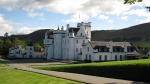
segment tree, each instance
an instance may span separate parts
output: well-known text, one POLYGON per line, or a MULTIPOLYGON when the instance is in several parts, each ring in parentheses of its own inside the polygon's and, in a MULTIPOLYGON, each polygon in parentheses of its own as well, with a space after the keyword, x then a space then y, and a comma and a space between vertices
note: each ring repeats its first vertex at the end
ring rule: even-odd
POLYGON ((124 0, 124 4, 134 4, 136 2, 142 2, 142 0, 124 0))
POLYGON ((2 56, 6 58, 7 57, 9 53, 9 49, 11 46, 11 42, 9 38, 6 38, 3 43, 3 45, 2 56))
POLYGON ((0 39, 0 56, 2 54, 3 46, 3 40, 0 39))
POLYGON ((8 33, 6 32, 4 35, 4 37, 8 37, 8 33))
POLYGON ((35 51, 40 51, 41 47, 42 48, 40 44, 39 43, 35 43, 34 46, 35 51))

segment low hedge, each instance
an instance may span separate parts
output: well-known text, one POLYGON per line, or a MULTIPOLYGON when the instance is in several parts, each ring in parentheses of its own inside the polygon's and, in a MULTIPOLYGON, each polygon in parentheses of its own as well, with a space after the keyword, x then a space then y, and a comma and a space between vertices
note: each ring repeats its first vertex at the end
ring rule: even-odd
POLYGON ((60 66, 46 67, 38 67, 36 68, 47 70, 59 71, 66 72, 77 73, 90 75, 106 77, 122 79, 137 81, 150 82, 150 60, 145 60, 146 62, 136 60, 134 60, 138 62, 126 61, 124 62, 122 61, 114 63, 116 62, 111 62, 105 63, 107 62, 103 63, 105 62, 95 63, 83 64, 67 65, 60 66))

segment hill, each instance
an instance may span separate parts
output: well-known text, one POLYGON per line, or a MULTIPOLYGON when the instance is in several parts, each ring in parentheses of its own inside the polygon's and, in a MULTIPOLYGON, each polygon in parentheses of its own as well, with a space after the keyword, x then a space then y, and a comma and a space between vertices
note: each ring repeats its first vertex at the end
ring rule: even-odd
POLYGON ((26 35, 12 35, 9 37, 15 38, 19 38, 17 39, 24 40, 26 42, 30 41, 31 40, 33 42, 38 42, 42 43, 44 38, 45 38, 45 32, 50 29, 41 29, 43 30, 38 30, 26 35))
MULTIPOLYGON (((146 24, 141 24, 137 25, 122 29, 118 30, 102 30, 92 31, 91 34, 92 38, 91 36, 91 40, 96 41, 96 40, 99 41, 99 40, 106 41, 111 41, 109 40, 116 41, 128 41, 132 42, 135 46, 150 47, 150 23, 144 23, 146 24)), ((30 40, 32 40, 34 42, 38 42, 42 43, 44 38, 45 34, 46 31, 50 29, 41 29, 43 30, 38 30, 26 35, 12 35, 10 36, 14 38, 16 37, 27 42, 30 40)), ((2 38, 1 36, 0 39, 2 38)))
POLYGON ((131 27, 118 30, 106 30, 96 31, 92 31, 91 37, 94 42, 94 40, 98 40, 111 41, 109 40, 116 41, 128 41, 133 42, 134 45, 137 46, 150 47, 150 30, 149 26, 150 28, 150 23, 146 23, 144 24, 137 25, 135 26, 131 26, 131 27))

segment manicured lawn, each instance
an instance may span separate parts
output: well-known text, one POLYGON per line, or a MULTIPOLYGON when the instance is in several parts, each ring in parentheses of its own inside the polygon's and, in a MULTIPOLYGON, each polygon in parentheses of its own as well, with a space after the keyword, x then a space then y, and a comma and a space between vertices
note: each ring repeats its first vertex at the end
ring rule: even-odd
POLYGON ((6 66, 6 64, 2 62, 0 62, 0 67, 2 67, 6 66))
POLYGON ((23 71, 15 69, 1 68, 0 69, 0 84, 80 84, 80 83, 64 79, 52 77, 50 76, 39 74, 31 72, 23 71))
POLYGON ((90 63, 84 64, 71 64, 67 65, 53 66, 50 67, 50 66, 35 67, 35 68, 47 70, 61 71, 64 72, 79 73, 83 74, 99 76, 108 77, 123 79, 132 80, 137 81, 150 82, 150 59, 145 59, 147 60, 135 60, 121 61, 105 62, 90 63))

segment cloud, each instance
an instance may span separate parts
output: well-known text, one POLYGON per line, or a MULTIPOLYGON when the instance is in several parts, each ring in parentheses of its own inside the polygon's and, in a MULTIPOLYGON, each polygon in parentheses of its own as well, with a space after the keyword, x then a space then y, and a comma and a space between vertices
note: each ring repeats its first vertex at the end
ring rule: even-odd
POLYGON ((50 29, 48 28, 39 27, 35 28, 26 27, 23 27, 19 28, 14 28, 13 31, 9 32, 12 34, 28 34, 33 32, 34 31, 41 29, 50 29))
POLYGON ((13 28, 11 25, 13 22, 6 20, 2 17, 4 16, 0 14, 0 36, 3 36, 5 34, 3 33, 10 32, 14 29, 13 28))
POLYGON ((29 12, 28 15, 30 17, 36 17, 36 16, 40 17, 44 17, 43 14, 44 13, 37 13, 29 12))
POLYGON ((144 9, 133 9, 128 11, 127 11, 122 14, 127 15, 136 15, 140 17, 145 17, 147 19, 137 20, 141 23, 146 23, 150 21, 150 12, 148 12, 144 9))
POLYGON ((106 22, 113 23, 114 23, 114 20, 109 20, 106 22))
POLYGON ((69 18, 65 20, 62 21, 66 22, 81 22, 86 20, 90 17, 86 14, 84 13, 76 13, 69 18))
POLYGON ((14 34, 28 34, 34 31, 41 29, 48 29, 50 28, 45 28, 41 27, 33 28, 27 27, 15 28, 11 25, 15 24, 17 24, 11 21, 9 21, 3 18, 3 15, 0 14, 0 36, 4 36, 4 35, 7 31, 9 35, 14 34))
POLYGON ((110 17, 103 15, 99 15, 99 19, 106 20, 110 17))
MULTIPOLYGON (((123 5, 124 0, 1 0, 0 7, 6 9, 10 11, 13 10, 19 10, 17 9, 24 10, 30 12, 32 12, 38 10, 46 10, 52 12, 63 14, 75 14, 81 12, 87 14, 87 15, 92 17, 96 17, 101 13, 116 14, 120 14, 124 12, 125 11, 129 10, 134 5, 123 5)), ((39 16, 39 14, 37 14, 29 13, 29 16, 39 16)))
POLYGON ((128 20, 128 16, 123 16, 119 19, 127 21, 128 20))

